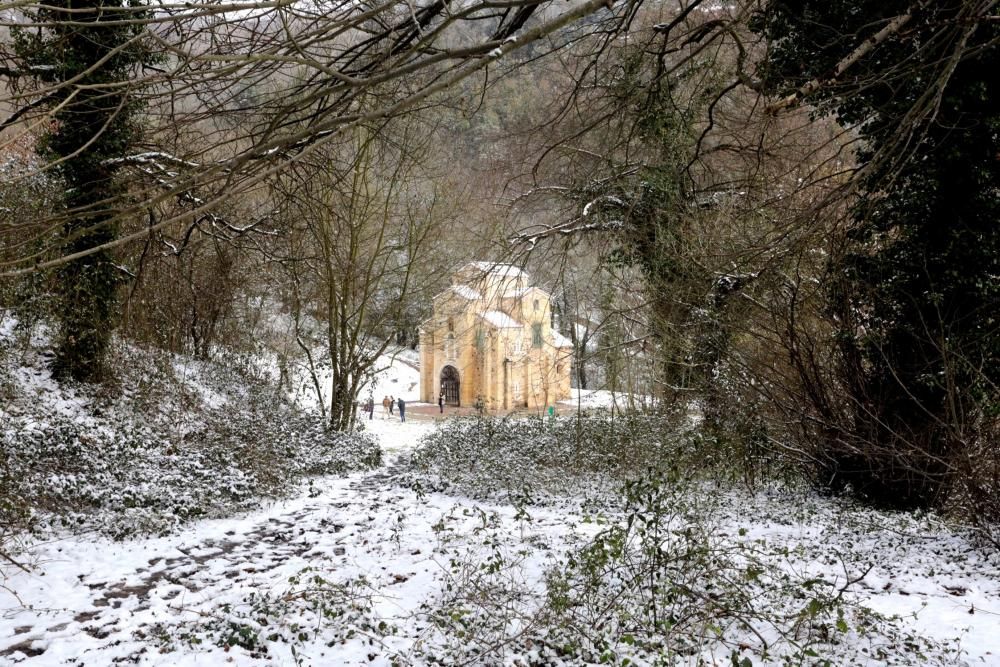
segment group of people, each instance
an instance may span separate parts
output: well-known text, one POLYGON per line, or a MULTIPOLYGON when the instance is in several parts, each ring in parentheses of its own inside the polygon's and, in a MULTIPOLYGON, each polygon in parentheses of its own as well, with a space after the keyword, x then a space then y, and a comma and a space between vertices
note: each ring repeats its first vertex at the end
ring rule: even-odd
MULTIPOLYGON (((383 418, 393 417, 394 409, 398 407, 398 411, 401 421, 405 423, 405 413, 406 403, 402 397, 397 399, 390 395, 384 397, 382 401, 383 411, 383 418)), ((366 403, 362 406, 364 411, 369 414, 369 420, 373 419, 375 404, 373 397, 369 397, 366 403)), ((444 412, 445 397, 443 392, 439 395, 438 402, 440 413, 444 412)))
MULTIPOLYGON (((406 404, 403 398, 396 399, 392 396, 385 396, 382 402, 384 418, 388 418, 392 416, 397 406, 401 422, 405 422, 405 412, 406 404)), ((369 420, 373 419, 375 403, 373 397, 369 397, 368 401, 363 405, 364 409, 369 415, 369 420)))

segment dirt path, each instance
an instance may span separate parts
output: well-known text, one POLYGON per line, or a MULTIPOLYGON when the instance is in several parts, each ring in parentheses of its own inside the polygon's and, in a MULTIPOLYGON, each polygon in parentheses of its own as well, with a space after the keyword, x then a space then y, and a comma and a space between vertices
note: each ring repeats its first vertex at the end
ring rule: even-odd
MULTIPOLYGON (((364 585, 371 614, 403 628, 396 643, 401 652, 420 638, 414 624, 422 604, 436 597, 449 576, 447 551, 473 558, 484 546, 482 532, 487 523, 513 549, 529 534, 537 534, 539 559, 547 557, 549 535, 564 532, 565 516, 555 513, 529 525, 509 507, 482 507, 441 494, 422 495, 397 485, 397 469, 392 464, 367 473, 319 481, 311 493, 244 517, 198 522, 174 536, 118 543, 73 537, 36 548, 37 569, 34 575, 16 575, 5 585, 17 591, 25 607, 18 608, 10 595, 2 597, 4 612, 0 627, 0 663, 61 665, 146 664, 216 664, 210 656, 230 658, 241 651, 223 646, 188 645, 175 639, 189 632, 211 638, 210 628, 228 623, 234 611, 246 608, 256 596, 286 597, 304 572, 318 572, 333 586, 364 585)), ((329 649, 323 649, 330 664, 377 664, 370 648, 345 641, 333 660, 329 649)), ((386 424, 378 428, 393 460, 411 447, 406 427, 386 424)), ((263 659, 244 654, 241 664, 286 664, 278 644, 263 659)))

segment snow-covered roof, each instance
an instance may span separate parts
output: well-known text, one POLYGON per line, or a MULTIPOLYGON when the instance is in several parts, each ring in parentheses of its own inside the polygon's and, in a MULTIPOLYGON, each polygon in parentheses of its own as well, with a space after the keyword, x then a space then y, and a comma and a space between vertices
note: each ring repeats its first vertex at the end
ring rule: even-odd
POLYGON ((521 328, 523 325, 505 313, 498 311, 487 311, 481 314, 481 317, 489 323, 499 328, 521 328))
POLYGON ((477 291, 465 285, 454 285, 451 289, 461 297, 470 300, 477 300, 482 298, 481 294, 477 291))
POLYGON ((457 284, 451 286, 443 291, 434 296, 434 301, 454 295, 469 301, 478 300, 483 298, 480 292, 467 285, 457 284))
POLYGON ((558 332, 554 330, 552 331, 554 346, 560 348, 572 347, 573 345, 572 341, 558 332))
POLYGON ((484 274, 497 275, 511 278, 526 275, 521 269, 513 265, 484 261, 474 261, 465 265, 462 270, 471 269, 484 274))
POLYGON ((470 264, 480 271, 492 273, 501 273, 510 276, 517 276, 522 275, 523 272, 516 266, 483 261, 477 261, 470 264))

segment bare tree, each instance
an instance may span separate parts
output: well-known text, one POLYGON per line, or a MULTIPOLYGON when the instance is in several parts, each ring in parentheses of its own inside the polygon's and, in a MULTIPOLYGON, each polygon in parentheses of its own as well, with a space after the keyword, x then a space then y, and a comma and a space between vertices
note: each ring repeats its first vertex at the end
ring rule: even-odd
MULTIPOLYGON (((272 226, 275 212, 261 209, 250 219, 236 221, 223 214, 227 201, 257 197, 266 183, 300 163, 322 157, 326 145, 365 127, 435 101, 441 95, 477 72, 506 67, 505 57, 527 45, 552 39, 545 48, 560 49, 571 37, 564 29, 609 4, 602 0, 590 0, 567 7, 553 1, 518 0, 500 5, 484 0, 456 5, 449 0, 366 2, 335 0, 306 5, 288 0, 137 5, 116 0, 91 0, 83 4, 0 2, 0 75, 7 91, 0 96, 0 154, 13 141, 34 140, 47 133, 58 140, 38 145, 47 158, 44 168, 67 178, 66 203, 35 220, 26 243, 1 248, 0 276, 15 276, 50 269, 62 271, 63 364, 76 379, 97 380, 112 327, 121 275, 108 252, 179 225, 209 227, 225 236, 244 235, 272 226), (392 96, 376 92, 392 88, 392 96)), ((606 19, 614 24, 632 10, 627 4, 606 19)))
MULTIPOLYGON (((504 68, 504 58, 525 46, 548 39, 546 49, 561 49, 574 35, 566 29, 582 17, 605 10, 606 1, 588 0, 566 9, 552 1, 518 0, 500 5, 481 1, 455 6, 444 0, 418 5, 400 1, 362 3, 337 1, 305 6, 280 0, 274 2, 161 4, 154 9, 101 4, 64 11, 57 20, 45 18, 33 3, 11 2, 0 4, 0 28, 43 33, 54 31, 60 23, 100 15, 109 26, 142 26, 127 45, 139 41, 163 55, 162 63, 148 64, 129 81, 107 82, 102 88, 144 107, 145 147, 105 158, 103 165, 142 178, 127 193, 88 204, 77 212, 96 216, 100 211, 119 220, 143 215, 148 207, 164 201, 182 201, 186 206, 152 225, 79 252, 54 256, 41 250, 6 257, 0 269, 6 276, 51 267, 141 238, 154 230, 212 213, 226 199, 239 196, 322 150, 324 145, 357 128, 420 106, 472 75, 491 67, 504 68), (396 87, 392 96, 371 95, 374 90, 391 84, 396 87)), ((81 77, 53 80, 42 75, 50 70, 15 52, 9 39, 0 43, 0 74, 8 85, 0 106, 11 111, 0 123, 4 147, 15 138, 32 135, 54 117, 42 102, 55 93, 72 98, 81 88, 81 77)), ((62 223, 65 214, 56 212, 37 222, 40 231, 62 223)), ((630 14, 633 6, 627 3, 606 19, 615 24, 630 14)), ((93 62, 80 76, 99 71, 104 62, 93 62)), ((104 131, 100 124, 92 129, 96 138, 104 131)))
POLYGON ((329 145, 322 161, 304 165, 282 178, 278 185, 286 219, 284 233, 294 245, 283 264, 292 284, 295 334, 308 365, 310 377, 321 401, 326 400, 330 425, 336 429, 348 429, 354 420, 360 389, 379 370, 378 361, 394 338, 394 325, 409 300, 422 293, 433 276, 422 270, 433 253, 429 247, 446 214, 440 210, 443 196, 421 169, 434 133, 414 116, 354 129, 352 135, 335 146, 329 145), (308 337, 309 322, 320 323, 323 357, 314 356, 308 337), (322 362, 328 363, 331 374, 328 397, 319 368, 322 362))

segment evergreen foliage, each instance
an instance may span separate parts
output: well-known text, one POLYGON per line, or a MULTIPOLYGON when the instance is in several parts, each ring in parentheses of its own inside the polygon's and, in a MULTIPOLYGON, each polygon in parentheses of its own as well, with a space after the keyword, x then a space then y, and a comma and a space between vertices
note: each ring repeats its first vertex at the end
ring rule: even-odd
MULTIPOLYGON (((332 432, 319 416, 300 410, 254 366, 234 355, 222 363, 204 361, 114 342, 114 356, 121 362, 112 379, 94 387, 66 381, 52 383, 45 366, 48 348, 18 350, 18 355, 0 359, 0 397, 0 550, 5 544, 4 536, 30 527, 94 531, 117 539, 146 534, 167 534, 196 519, 225 516, 259 507, 263 499, 285 497, 298 491, 314 477, 369 469, 382 463, 382 450, 371 434, 332 432)), ((0 336, 0 353, 13 342, 0 336)))
POLYGON ((823 114, 835 114, 840 124, 856 127, 865 144, 859 152, 862 197, 855 209, 845 253, 832 259, 828 305, 839 326, 839 372, 848 391, 848 421, 830 418, 825 476, 836 490, 849 487, 874 501, 897 507, 926 506, 943 501, 977 424, 1000 406, 997 388, 1000 381, 1000 212, 1000 77, 1000 25, 996 8, 958 0, 914 4, 905 0, 796 2, 771 1, 753 26, 771 40, 763 75, 773 92, 798 91, 823 114), (872 46, 860 59, 833 75, 861 45, 872 46), (906 23, 892 32, 893 21, 906 23))
MULTIPOLYGON (((58 0, 27 14, 37 26, 12 29, 15 50, 24 68, 40 81, 39 105, 51 109, 52 123, 37 147, 44 158, 54 165, 66 188, 61 204, 65 211, 62 254, 71 255, 106 244, 116 238, 119 226, 109 202, 120 201, 122 186, 114 180, 114 159, 122 156, 138 139, 136 116, 139 106, 130 93, 129 78, 135 67, 156 61, 143 42, 142 13, 113 11, 126 5, 122 0, 58 0)), ((61 340, 56 361, 58 374, 81 381, 99 381, 114 322, 118 273, 107 250, 99 250, 69 263, 59 270, 57 308, 61 324, 61 340)), ((135 0, 127 0, 130 7, 140 6, 135 0)))

